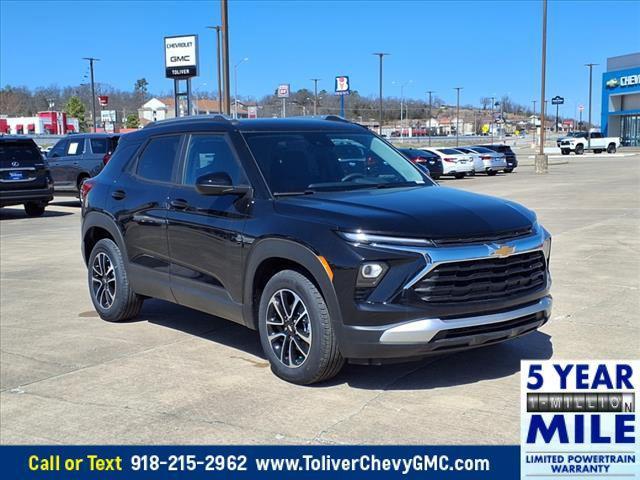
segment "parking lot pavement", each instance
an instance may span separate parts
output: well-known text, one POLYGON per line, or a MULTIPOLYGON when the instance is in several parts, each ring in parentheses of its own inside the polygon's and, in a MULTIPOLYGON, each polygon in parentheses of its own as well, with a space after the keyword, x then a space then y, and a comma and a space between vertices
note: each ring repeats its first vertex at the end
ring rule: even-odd
POLYGON ((43 218, 27 219, 20 208, 0 210, 0 322, 1 370, 0 417, 1 443, 244 443, 377 443, 514 444, 519 442, 520 359, 597 359, 638 358, 640 353, 640 154, 616 159, 615 168, 605 159, 571 157, 569 164, 553 166, 548 176, 534 176, 532 167, 521 167, 515 174, 442 181, 442 185, 510 198, 535 210, 543 224, 554 234, 551 261, 555 305, 552 319, 541 331, 497 346, 411 363, 373 367, 348 365, 332 382, 307 388, 284 383, 271 374, 262 355, 256 333, 220 319, 160 301, 147 301, 138 320, 115 325, 100 320, 92 308, 85 282, 86 271, 79 250, 79 207, 77 202, 56 198, 43 218))

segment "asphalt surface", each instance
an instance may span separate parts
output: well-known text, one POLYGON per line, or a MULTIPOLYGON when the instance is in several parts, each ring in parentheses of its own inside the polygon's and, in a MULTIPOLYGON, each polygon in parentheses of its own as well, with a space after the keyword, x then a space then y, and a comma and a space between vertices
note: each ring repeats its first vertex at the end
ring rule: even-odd
POLYGON ((496 195, 521 202, 537 212, 540 220, 554 236, 551 260, 555 304, 551 321, 536 333, 492 347, 410 363, 373 367, 349 365, 330 383, 303 388, 283 382, 272 374, 261 352, 257 334, 221 319, 160 301, 147 301, 138 320, 116 325, 102 321, 93 310, 86 287, 86 271, 79 251, 79 204, 71 199, 56 198, 43 218, 27 219, 19 207, 0 210, 0 367, 0 443, 26 443, 150 443, 154 444, 197 443, 287 444, 291 443, 510 444, 519 443, 520 367, 521 359, 627 359, 640 357, 640 154, 576 158, 571 156, 568 164, 554 165, 547 176, 534 176, 532 166, 523 166, 515 174, 442 181, 443 185, 496 195))

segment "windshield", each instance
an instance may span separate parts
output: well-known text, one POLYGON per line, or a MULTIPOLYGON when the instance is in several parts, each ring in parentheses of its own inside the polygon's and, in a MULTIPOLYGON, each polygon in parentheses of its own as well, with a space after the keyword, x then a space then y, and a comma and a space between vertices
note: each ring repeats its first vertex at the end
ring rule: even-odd
POLYGON ((446 148, 444 149, 440 149, 441 152, 448 155, 459 155, 464 152, 454 149, 446 148))
POLYGON ((384 142, 372 134, 366 133, 322 132, 288 132, 266 133, 252 132, 243 134, 273 195, 313 193, 317 191, 348 190, 364 188, 380 188, 423 185, 432 185, 409 161, 384 142))

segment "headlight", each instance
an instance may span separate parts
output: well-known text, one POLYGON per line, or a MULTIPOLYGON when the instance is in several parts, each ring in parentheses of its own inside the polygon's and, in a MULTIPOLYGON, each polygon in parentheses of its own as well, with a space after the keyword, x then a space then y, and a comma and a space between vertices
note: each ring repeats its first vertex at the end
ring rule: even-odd
POLYGON ((432 246, 433 244, 429 240, 416 238, 376 235, 365 233, 361 231, 357 231, 355 232, 335 232, 342 238, 350 242, 360 244, 385 244, 394 245, 417 246, 432 246))

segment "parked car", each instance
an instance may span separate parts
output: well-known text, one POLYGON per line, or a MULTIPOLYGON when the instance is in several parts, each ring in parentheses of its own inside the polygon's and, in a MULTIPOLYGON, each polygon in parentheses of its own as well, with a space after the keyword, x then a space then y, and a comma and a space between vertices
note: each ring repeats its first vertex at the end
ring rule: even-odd
POLYGON ((336 117, 305 119, 261 119, 230 121, 221 115, 204 118, 184 118, 161 121, 125 136, 101 174, 84 182, 82 189, 82 252, 87 265, 87 281, 93 305, 103 320, 122 321, 136 316, 146 298, 159 298, 209 313, 257 329, 264 353, 276 375, 288 381, 306 385, 336 376, 346 359, 367 364, 450 352, 492 344, 536 330, 550 318, 551 306, 549 269, 550 237, 531 211, 510 201, 439 186, 388 143, 364 127, 336 117), (346 141, 355 142, 366 152, 368 171, 345 174, 334 148, 346 141))
POLYGON ((50 151, 47 157, 54 182, 56 194, 79 196, 82 184, 85 180, 98 174, 107 163, 117 146, 119 139, 119 135, 96 133, 76 134, 65 137, 58 141, 50 151))
POLYGON ((53 198, 53 182, 47 165, 34 141, 29 138, 9 136, 2 135, 0 139, 0 207, 15 205, 23 205, 27 216, 41 216, 45 211, 46 206, 53 198))
POLYGON ((434 153, 425 150, 410 148, 400 148, 399 151, 403 153, 410 161, 420 167, 425 169, 433 180, 438 180, 443 173, 443 165, 439 156, 434 153))
POLYGON ((503 144, 489 144, 485 145, 478 145, 480 146, 505 155, 505 158, 507 166, 504 170, 505 173, 511 173, 518 165, 517 157, 513 151, 510 146, 503 144))
POLYGON ((456 149, 474 156, 474 168, 476 173, 485 173, 490 176, 496 175, 500 171, 504 170, 507 166, 505 155, 483 147, 474 146, 476 147, 462 147, 456 149))
POLYGON ((475 173, 474 169, 472 156, 455 149, 449 148, 424 148, 423 150, 427 152, 433 153, 439 156, 442 162, 443 168, 443 175, 448 176, 453 176, 457 179, 463 178, 467 175, 472 175, 475 173))
POLYGON ((600 131, 591 131, 587 133, 579 132, 580 134, 567 137, 558 140, 557 144, 563 155, 569 155, 571 151, 578 155, 582 155, 585 151, 590 150, 597 154, 605 151, 610 154, 616 153, 617 149, 620 145, 620 137, 604 137, 600 131))

